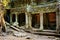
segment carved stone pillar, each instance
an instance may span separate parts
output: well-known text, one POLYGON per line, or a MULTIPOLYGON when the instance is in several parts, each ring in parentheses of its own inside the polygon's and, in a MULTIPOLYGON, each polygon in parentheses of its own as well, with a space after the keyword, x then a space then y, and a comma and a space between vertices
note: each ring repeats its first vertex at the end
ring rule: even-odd
POLYGON ((58 12, 57 10, 56 13, 56 28, 57 34, 59 34, 60 28, 60 3, 57 7, 58 12))
POLYGON ((40 13, 40 30, 43 30, 43 13, 40 13))
POLYGON ((15 14, 16 18, 16 22, 18 22, 18 18, 17 13, 15 14))
POLYGON ((10 14, 10 23, 12 23, 12 14, 10 14))
POLYGON ((28 15, 29 14, 25 13, 26 19, 26 28, 28 28, 28 23, 29 25, 28 20, 28 15))
POLYGON ((17 26, 18 28, 18 14, 19 13, 15 12, 15 16, 16 16, 15 20, 16 20, 13 25, 17 26))
POLYGON ((31 24, 32 16, 31 18, 31 13, 29 13, 29 28, 32 28, 31 24))

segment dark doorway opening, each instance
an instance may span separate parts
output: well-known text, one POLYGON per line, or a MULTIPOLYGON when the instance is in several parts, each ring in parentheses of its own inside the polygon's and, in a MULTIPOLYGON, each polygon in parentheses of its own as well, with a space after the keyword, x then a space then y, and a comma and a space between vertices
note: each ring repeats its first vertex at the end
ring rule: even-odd
POLYGON ((32 27, 35 28, 40 28, 40 14, 32 14, 32 27))
POLYGON ((15 22, 16 20, 16 15, 14 14, 12 14, 11 18, 12 16, 12 22, 15 22))
POLYGON ((43 19, 44 17, 43 24, 44 22, 43 26, 44 24, 44 29, 52 30, 56 30, 56 13, 54 12, 50 12, 52 13, 45 13, 43 19))
POLYGON ((6 14, 4 16, 5 22, 6 20, 9 24, 10 22, 10 10, 8 9, 6 9, 6 14))
POLYGON ((24 26, 25 24, 26 17, 25 19, 25 13, 22 13, 18 15, 18 20, 19 26, 24 26))

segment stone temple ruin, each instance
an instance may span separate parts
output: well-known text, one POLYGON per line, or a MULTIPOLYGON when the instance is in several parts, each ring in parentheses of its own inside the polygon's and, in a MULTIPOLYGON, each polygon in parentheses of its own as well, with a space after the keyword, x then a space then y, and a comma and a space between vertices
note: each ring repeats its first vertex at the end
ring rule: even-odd
POLYGON ((20 27, 19 29, 15 28, 17 26, 18 28, 18 24, 16 23, 15 23, 12 25, 5 21, 4 15, 5 17, 5 12, 6 12, 4 7, 2 3, 0 1, 0 35, 7 35, 5 33, 11 34, 13 32, 9 33, 11 32, 8 32, 12 30, 9 28, 12 28, 16 30, 16 31, 20 31, 23 33, 17 32, 14 31, 14 36, 17 35, 15 36, 19 36, 20 33, 20 36, 25 36, 27 34, 22 34, 25 32, 22 30, 20 30, 20 27), (14 26, 15 26, 15 27, 14 28, 14 26), (9 29, 10 29, 10 30, 9 31, 9 29))
MULTIPOLYGON (((59 14, 60 16, 59 12, 60 10, 59 9, 60 3, 59 5, 60 2, 53 0, 55 1, 49 1, 45 0, 47 1, 42 1, 42 0, 38 2, 37 0, 32 0, 26 1, 28 0, 19 1, 18 3, 18 0, 14 0, 16 1, 12 0, 7 1, 5 0, 4 2, 4 0, 0 2, 0 12, 1 10, 0 15, 0 32, 7 32, 12 30, 13 32, 16 31, 20 32, 20 31, 24 32, 25 31, 33 32, 39 31, 40 34, 41 30, 42 31, 46 32, 44 31, 48 32, 46 31, 50 32, 57 33, 59 34, 60 32, 60 28, 59 30, 60 26, 59 28, 60 22, 58 22, 60 19, 60 18, 59 14), (6 2, 6 3, 5 4, 5 2, 6 2), (43 2, 43 3, 42 4, 42 2, 43 2), (18 5, 17 6, 17 4, 18 4, 18 5), (46 4, 47 4, 47 5, 46 6, 46 4)), ((37 33, 38 33, 38 32, 37 32, 37 33)))
MULTIPOLYGON (((0 40, 4 39, 2 40, 6 39, 4 40, 18 40, 23 39, 21 40, 30 39, 35 40, 39 40, 42 39, 40 40, 44 39, 42 40, 48 39, 46 40, 52 39, 50 40, 56 39, 56 37, 54 36, 60 36, 60 20, 59 22, 60 18, 60 2, 56 0, 0 0, 0 40), (36 35, 37 34, 39 35, 36 35), (47 35, 49 36, 46 36, 47 35)), ((58 38, 60 40, 60 38, 57 37, 57 39, 58 40, 58 38)))

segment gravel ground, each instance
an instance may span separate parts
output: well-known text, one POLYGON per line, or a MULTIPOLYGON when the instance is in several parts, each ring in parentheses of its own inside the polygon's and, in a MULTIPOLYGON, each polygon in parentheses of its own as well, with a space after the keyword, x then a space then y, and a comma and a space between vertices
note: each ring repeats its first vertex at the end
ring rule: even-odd
POLYGON ((49 36, 37 35, 29 33, 25 33, 28 35, 24 37, 17 37, 12 35, 0 36, 0 40, 60 40, 59 38, 53 36, 49 36))

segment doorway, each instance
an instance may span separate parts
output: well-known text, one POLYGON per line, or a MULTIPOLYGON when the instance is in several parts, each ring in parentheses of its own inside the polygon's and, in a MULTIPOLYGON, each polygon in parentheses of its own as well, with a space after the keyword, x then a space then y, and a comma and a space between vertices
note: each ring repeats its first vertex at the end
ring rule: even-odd
POLYGON ((10 10, 8 9, 6 9, 6 14, 4 16, 5 21, 9 23, 10 23, 10 10))
POLYGON ((52 30, 56 30, 56 13, 55 12, 52 12, 48 13, 44 13, 43 16, 44 19, 43 22, 44 29, 52 30))
POLYGON ((35 28, 39 29, 40 27, 40 14, 32 14, 32 27, 35 28))
POLYGON ((26 22, 24 21, 26 20, 25 13, 20 13, 18 16, 18 20, 19 26, 24 26, 26 22))
POLYGON ((12 14, 12 22, 15 22, 16 20, 16 15, 14 14, 12 14))

